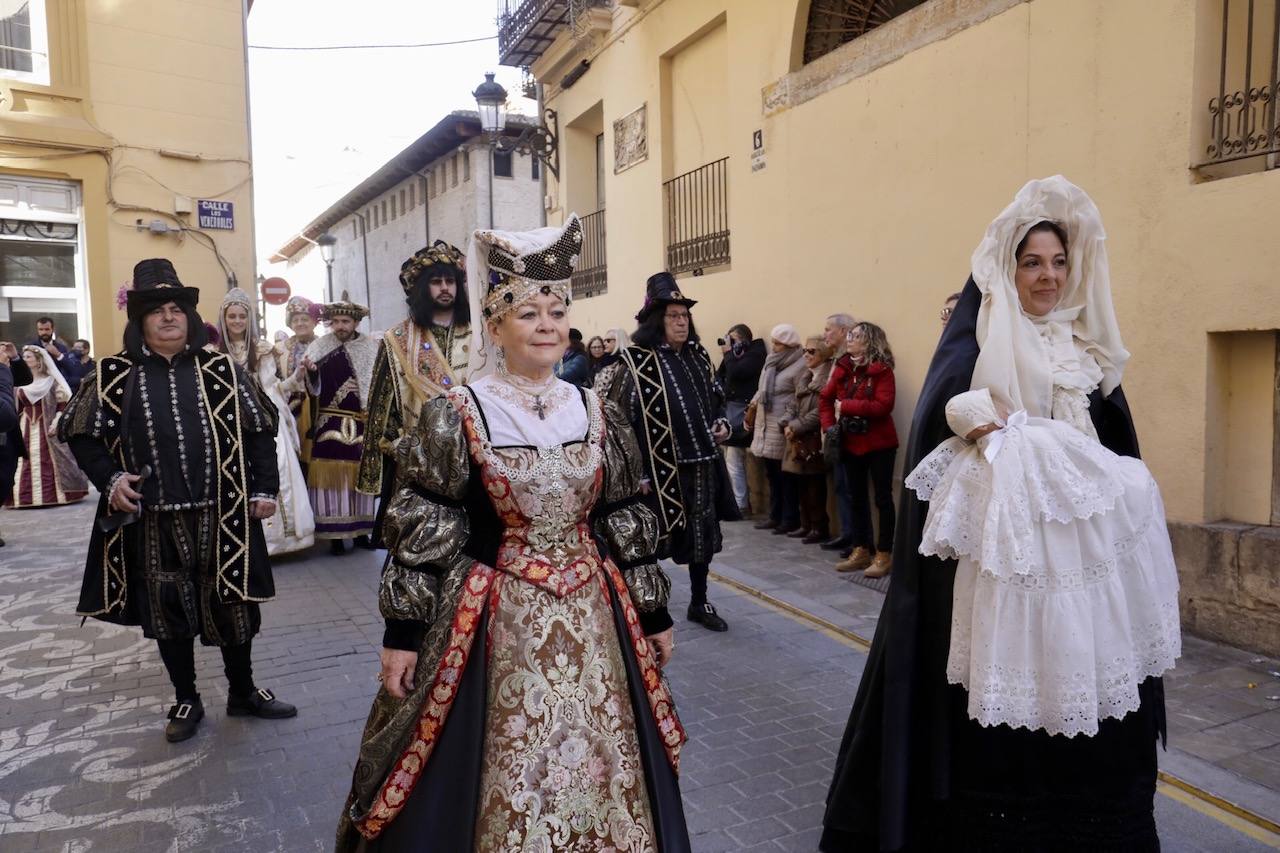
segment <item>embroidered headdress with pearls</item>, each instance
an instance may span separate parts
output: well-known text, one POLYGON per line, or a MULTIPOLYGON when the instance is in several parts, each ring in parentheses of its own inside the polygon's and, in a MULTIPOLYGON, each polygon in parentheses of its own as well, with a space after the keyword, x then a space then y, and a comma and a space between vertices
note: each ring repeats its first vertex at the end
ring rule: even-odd
MULTIPOLYGON (((581 223, 576 214, 570 214, 564 225, 521 232, 479 230, 474 233, 469 245, 466 266, 470 280, 484 285, 471 288, 469 294, 473 317, 483 317, 486 321, 499 322, 512 311, 541 294, 556 295, 567 305, 571 302, 571 277, 578 263, 583 239, 581 223)), ((492 371, 496 365, 496 351, 488 334, 487 323, 475 323, 472 330, 473 340, 470 349, 469 375, 473 380, 492 371)))

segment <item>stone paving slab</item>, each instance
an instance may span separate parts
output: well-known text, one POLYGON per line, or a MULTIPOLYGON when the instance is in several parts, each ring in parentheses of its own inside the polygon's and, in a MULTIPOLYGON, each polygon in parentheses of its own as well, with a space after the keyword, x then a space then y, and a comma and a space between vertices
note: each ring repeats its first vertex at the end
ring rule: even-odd
MULTIPOLYGON (((1276 822, 1280 822, 1280 661, 1184 634, 1183 655, 1174 671, 1165 677, 1169 748, 1160 755, 1162 769, 1276 822)), ((829 552, 752 528, 750 524, 735 523, 726 539, 726 550, 713 565, 713 571, 733 581, 750 586, 870 641, 884 600, 883 593, 859 583, 854 576, 835 573, 829 552)))
MULTIPOLYGON (((208 716, 194 740, 171 746, 161 736, 171 691, 153 647, 137 630, 77 619, 74 610, 92 508, 85 505, 30 513, 0 512, 0 527, 9 543, 0 555, 0 851, 313 851, 329 850, 375 681, 381 626, 374 598, 380 555, 358 551, 336 559, 318 546, 308 556, 277 561, 278 599, 264 606, 264 631, 255 643, 255 678, 301 708, 294 720, 268 721, 225 717, 225 686, 216 649, 198 649, 197 663, 208 716)), ((713 634, 682 621, 688 582, 676 572, 672 605, 678 620, 676 658, 667 672, 690 739, 683 756, 682 785, 694 851, 815 851, 832 764, 865 657, 842 639, 720 584, 713 587, 713 599, 732 626, 728 634, 713 634)), ((1166 797, 1156 804, 1167 851, 1262 850, 1267 847, 1166 797)), ((740 547, 740 525, 730 528, 731 550, 740 547)), ((726 559, 717 571, 740 570, 726 559)))

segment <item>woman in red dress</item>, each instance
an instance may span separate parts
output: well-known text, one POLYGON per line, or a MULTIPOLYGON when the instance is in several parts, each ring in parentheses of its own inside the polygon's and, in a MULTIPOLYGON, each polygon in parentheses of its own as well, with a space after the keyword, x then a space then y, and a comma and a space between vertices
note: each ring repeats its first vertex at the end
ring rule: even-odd
POLYGON ((76 464, 68 448, 56 438, 56 419, 70 398, 70 389, 47 352, 39 347, 29 346, 23 348, 23 358, 31 372, 34 381, 17 389, 15 395, 19 413, 19 423, 26 454, 19 462, 12 492, 6 504, 15 508, 36 508, 69 504, 83 499, 88 493, 88 482, 76 464))

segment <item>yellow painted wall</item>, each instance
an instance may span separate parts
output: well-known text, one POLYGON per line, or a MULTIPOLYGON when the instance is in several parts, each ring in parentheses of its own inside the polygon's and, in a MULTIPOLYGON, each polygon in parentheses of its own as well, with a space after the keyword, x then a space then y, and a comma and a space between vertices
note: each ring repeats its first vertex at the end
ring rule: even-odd
POLYGON ((665 129, 662 152, 667 159, 667 178, 683 174, 728 155, 730 131, 727 112, 728 78, 728 42, 726 28, 721 18, 707 31, 698 34, 663 61, 666 84, 663 94, 665 129))
MULTIPOLYGON (((573 320, 587 335, 631 319, 641 302, 644 277, 663 267, 661 190, 663 155, 662 59, 723 17, 728 67, 725 120, 730 159, 731 270, 681 281, 705 340, 711 341, 734 322, 745 321, 759 334, 786 320, 807 333, 820 329, 825 314, 843 310, 885 326, 898 359, 898 425, 903 435, 939 332, 938 311, 945 296, 965 283, 971 254, 988 224, 1026 180, 1060 172, 1089 191, 1102 211, 1107 230, 1117 313, 1133 359, 1124 380, 1146 458, 1162 486, 1172 520, 1205 521, 1208 332, 1280 328, 1280 288, 1270 247, 1280 207, 1280 171, 1202 182, 1189 169, 1193 134, 1207 113, 1195 90, 1198 0, 1170 0, 1158 16, 1144 0, 1035 0, 1017 5, 767 118, 761 91, 789 73, 794 52, 798 0, 655 0, 638 10, 620 8, 586 75, 566 92, 549 86, 549 104, 569 118, 602 101, 605 125, 648 102, 650 160, 608 180, 609 293, 577 303, 573 320), (764 130, 767 167, 750 171, 751 134, 764 130)), ((938 0, 921 11, 939 14, 957 3, 938 0)), ((551 70, 558 58, 548 55, 534 73, 551 70)))
MULTIPOLYGON (((0 133, 0 171, 80 182, 83 198, 87 269, 93 346, 99 354, 118 349, 126 315, 115 308, 115 290, 130 279, 133 265, 143 257, 170 257, 184 283, 202 288, 201 313, 212 320, 227 288, 226 275, 212 252, 193 236, 158 236, 136 231, 135 220, 172 219, 175 195, 231 201, 235 207, 235 231, 206 231, 243 288, 252 293, 256 280, 242 0, 60 0, 50 3, 50 86, 0 80, 0 133), (161 149, 199 158, 193 160, 161 155, 161 149)), ((179 220, 196 228, 196 213, 179 220)))

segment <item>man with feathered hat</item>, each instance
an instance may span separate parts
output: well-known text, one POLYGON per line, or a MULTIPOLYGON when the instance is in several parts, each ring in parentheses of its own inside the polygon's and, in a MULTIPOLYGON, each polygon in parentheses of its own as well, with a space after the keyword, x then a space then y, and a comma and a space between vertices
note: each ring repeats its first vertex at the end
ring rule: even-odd
POLYGON ((357 326, 369 313, 367 307, 350 301, 344 291, 341 301, 326 304, 322 312, 330 333, 316 339, 305 351, 301 368, 315 414, 307 479, 315 521, 315 538, 330 540, 331 554, 344 554, 343 539, 353 538, 358 547, 373 548, 370 538, 375 517, 375 499, 356 490, 375 358, 377 351, 376 339, 358 332, 357 326))
POLYGON ((725 400, 710 357, 698 339, 690 311, 697 301, 684 297, 671 273, 663 271, 648 278, 644 303, 636 318, 639 325, 619 360, 598 373, 595 390, 628 410, 649 478, 649 497, 658 516, 666 545, 664 556, 689 567, 692 595, 686 618, 714 631, 727 631, 727 624, 706 597, 711 558, 723 548, 719 521, 740 518, 718 447, 731 433, 725 414, 725 400))
MULTIPOLYGON (((422 405, 450 388, 466 383, 471 330, 462 251, 439 239, 404 262, 399 275, 410 316, 384 333, 374 365, 358 487, 365 495, 381 495, 385 507, 394 478, 396 448, 402 436, 413 434, 422 405)), ((375 527, 374 543, 381 543, 381 517, 375 527)))
POLYGON ((302 296, 292 296, 285 305, 286 324, 293 333, 275 346, 275 355, 279 375, 283 378, 281 389, 286 395, 297 428, 300 448, 300 460, 305 470, 310 457, 310 430, 314 414, 309 407, 304 378, 298 372, 306 350, 316 339, 315 328, 321 313, 321 306, 302 296))
POLYGON ((165 734, 173 743, 193 736, 205 712, 195 685, 194 638, 220 647, 229 683, 228 714, 274 718, 295 716, 296 709, 253 684, 250 643, 260 626, 259 603, 274 597, 274 586, 261 523, 276 511, 275 415, 230 356, 205 349, 205 326, 197 312, 198 289, 182 285, 170 260, 152 259, 137 263, 126 302, 128 315, 123 351, 99 360, 96 372, 86 376, 60 419, 58 432, 101 495, 90 542, 78 613, 111 622, 141 626, 146 637, 155 639, 177 696, 165 734))

